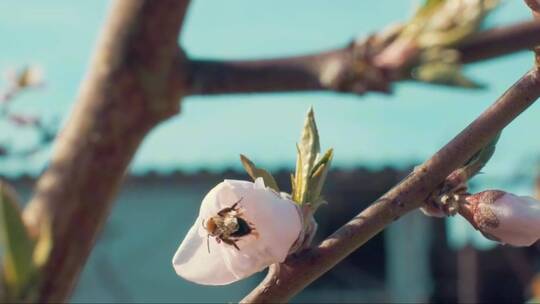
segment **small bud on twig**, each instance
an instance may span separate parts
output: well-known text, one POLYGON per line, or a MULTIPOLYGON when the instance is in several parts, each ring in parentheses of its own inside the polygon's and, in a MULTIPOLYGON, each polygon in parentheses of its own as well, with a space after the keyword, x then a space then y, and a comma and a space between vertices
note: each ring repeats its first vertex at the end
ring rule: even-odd
POLYGON ((529 246, 536 242, 540 237, 540 202, 531 197, 523 196, 517 196, 513 194, 498 190, 488 190, 471 195, 466 198, 467 203, 461 206, 460 210, 460 214, 466 218, 472 225, 489 239, 516 246, 529 246))

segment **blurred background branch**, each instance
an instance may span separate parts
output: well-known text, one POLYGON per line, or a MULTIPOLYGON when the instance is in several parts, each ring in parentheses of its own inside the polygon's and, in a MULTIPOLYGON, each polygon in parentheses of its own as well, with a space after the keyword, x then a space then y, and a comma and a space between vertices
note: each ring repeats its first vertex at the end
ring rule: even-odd
MULTIPOLYGON (((360 50, 370 46, 377 34, 363 40, 353 41, 346 47, 303 56, 256 60, 238 61, 226 61, 191 59, 189 63, 188 94, 195 95, 229 94, 234 93, 254 93, 300 91, 335 91, 349 93, 361 94, 372 91, 388 93, 392 82, 411 79, 410 72, 410 62, 404 61, 399 66, 386 66, 382 63, 374 63, 374 68, 379 71, 380 78, 373 82, 367 81, 361 71, 356 69, 355 56, 360 50)), ((520 51, 531 49, 540 42, 540 21, 531 21, 482 31, 465 40, 456 46, 462 63, 473 63, 498 57, 520 51)), ((379 49, 378 52, 370 54, 372 60, 385 49, 379 49)))
POLYGON ((39 67, 33 66, 28 66, 16 71, 11 71, 7 73, 7 84, 0 93, 0 120, 3 120, 15 127, 32 129, 38 136, 38 140, 32 145, 19 149, 12 148, 6 143, 0 143, 0 158, 17 157, 24 158, 32 155, 49 145, 54 139, 56 135, 56 121, 46 123, 44 118, 39 116, 33 116, 16 112, 12 108, 13 103, 16 102, 17 96, 25 91, 33 89, 44 87, 43 71, 39 67))

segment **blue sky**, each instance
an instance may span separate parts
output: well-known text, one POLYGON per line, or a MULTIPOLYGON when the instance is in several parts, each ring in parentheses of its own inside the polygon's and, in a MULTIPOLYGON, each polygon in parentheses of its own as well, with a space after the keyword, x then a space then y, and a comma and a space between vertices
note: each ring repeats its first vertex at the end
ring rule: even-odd
MULTIPOLYGON (((405 166, 427 158, 468 124, 501 94, 512 83, 531 66, 532 59, 529 53, 522 53, 467 67, 467 73, 488 85, 488 89, 479 92, 409 83, 395 85, 395 94, 391 96, 373 94, 358 96, 330 93, 259 94, 185 98, 182 104, 182 113, 159 126, 144 142, 132 166, 133 172, 141 173, 151 169, 162 171, 208 169, 215 170, 231 166, 239 168, 238 153, 245 153, 260 165, 273 168, 294 166, 295 148, 306 110, 313 104, 316 113, 323 148, 334 147, 336 167, 368 166, 374 168, 387 165, 405 166)), ((194 0, 191 5, 181 41, 190 56, 201 58, 231 59, 273 57, 314 52, 343 45, 355 36, 368 34, 394 21, 406 19, 412 11, 412 2, 385 0, 373 1, 251 1, 247 0, 209 1, 194 0)), ((0 70, 31 63, 41 65, 46 71, 47 86, 43 90, 25 93, 17 103, 17 108, 24 113, 39 113, 48 118, 57 116, 65 119, 73 105, 80 81, 84 78, 93 49, 108 8, 107 1, 27 1, 5 0, 0 3, 0 36, 4 38, 0 57, 0 70)), ((514 171, 533 173, 533 163, 540 151, 540 142, 533 136, 539 125, 540 109, 534 105, 503 133, 496 155, 486 169, 488 179, 496 176, 504 178, 514 171)), ((0 174, 38 173, 44 167, 50 151, 46 151, 29 159, 0 161, 0 174)), ((527 19, 530 15, 521 1, 507 1, 488 19, 488 25, 502 25, 527 19)), ((0 123, 0 140, 23 146, 32 141, 32 134, 25 132, 13 133, 9 126, 0 123)))

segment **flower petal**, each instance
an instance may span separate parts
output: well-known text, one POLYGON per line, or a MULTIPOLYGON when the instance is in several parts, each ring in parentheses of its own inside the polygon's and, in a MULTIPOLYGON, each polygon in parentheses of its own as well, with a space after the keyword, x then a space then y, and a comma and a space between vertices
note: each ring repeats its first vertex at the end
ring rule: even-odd
POLYGON ((299 213, 294 202, 285 199, 276 192, 266 187, 261 188, 262 179, 257 179, 251 191, 245 184, 234 181, 228 181, 235 193, 245 196, 240 205, 245 209, 245 215, 248 220, 255 224, 261 242, 264 246, 257 249, 273 256, 274 262, 280 262, 284 261, 292 245, 298 237, 302 228, 302 225, 299 213))
POLYGON ((223 247, 213 238, 209 238, 209 252, 207 245, 207 236, 201 234, 199 229, 203 222, 198 220, 190 230, 176 252, 172 260, 173 266, 177 274, 185 279, 199 284, 210 285, 226 285, 239 279, 229 270, 228 264, 222 251, 223 247))
POLYGON ((173 265, 178 275, 196 283, 210 285, 224 285, 242 279, 262 270, 271 264, 284 261, 291 247, 298 237, 302 228, 301 218, 296 205, 290 200, 264 185, 263 179, 259 178, 254 183, 245 181, 226 180, 215 187, 206 195, 202 202, 199 217, 178 249, 173 259, 173 265), (210 254, 205 243, 209 234, 203 226, 203 222, 216 215, 223 209, 232 207, 235 203, 239 218, 246 221, 252 230, 244 235, 231 237, 232 244, 222 241, 218 244, 215 237, 210 237, 210 254))
POLYGON ((516 246, 530 246, 540 238, 540 203, 531 197, 521 196, 517 196, 510 193, 507 193, 489 206, 500 222, 499 227, 492 229, 488 229, 487 233, 492 233, 503 242, 516 246))

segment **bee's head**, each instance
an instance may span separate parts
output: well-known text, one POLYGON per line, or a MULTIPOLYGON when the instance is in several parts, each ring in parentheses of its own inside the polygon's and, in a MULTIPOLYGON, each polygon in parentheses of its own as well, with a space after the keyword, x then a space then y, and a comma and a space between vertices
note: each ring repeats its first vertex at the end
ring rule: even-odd
POLYGON ((208 219, 204 225, 203 225, 206 231, 211 235, 213 235, 215 232, 217 228, 217 225, 213 217, 212 217, 208 219))

